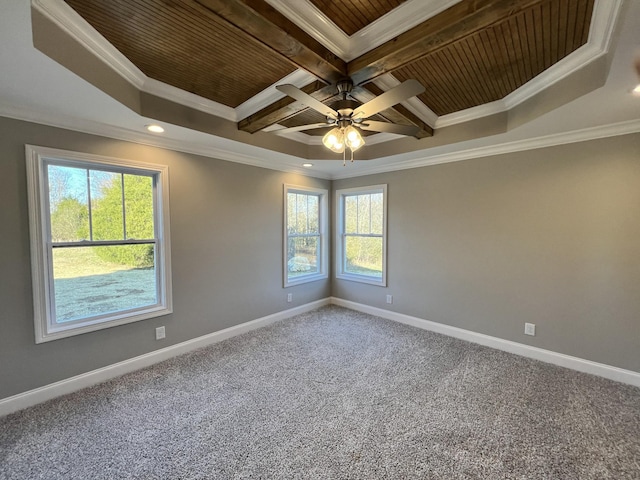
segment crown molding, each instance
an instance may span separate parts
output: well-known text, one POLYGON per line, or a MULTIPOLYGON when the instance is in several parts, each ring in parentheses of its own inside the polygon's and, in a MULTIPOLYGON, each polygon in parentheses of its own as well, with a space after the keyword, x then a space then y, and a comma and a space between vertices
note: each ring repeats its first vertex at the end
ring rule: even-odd
MULTIPOLYGON (((541 136, 533 138, 456 151, 419 157, 402 161, 394 161, 385 165, 374 166, 360 170, 354 173, 350 172, 332 176, 332 179, 339 179, 421 167, 474 159, 490 156, 537 149, 623 135, 631 134, 640 132, 640 120, 630 120, 604 126, 590 127, 573 131, 541 136)), ((408 155, 402 155, 376 159, 377 160, 389 160, 408 155)))
MULTIPOLYGON (((322 145, 322 137, 317 135, 312 135, 306 134, 301 131, 297 132, 289 132, 279 133, 278 130, 287 128, 284 126, 279 124, 275 124, 262 130, 265 132, 270 132, 285 138, 299 142, 308 145, 322 145)), ((385 132, 381 132, 365 138, 365 145, 369 145, 369 146, 404 137, 400 135, 385 132)))
POLYGON ((308 145, 316 144, 314 141, 314 136, 306 134, 301 131, 295 132, 278 132, 279 129, 286 129, 287 127, 283 125, 279 124, 274 124, 262 130, 263 132, 267 132, 272 133, 279 136, 308 145))
POLYGON ((391 161, 384 165, 378 165, 334 175, 316 171, 311 172, 299 166, 303 162, 322 162, 326 159, 306 159, 211 136, 215 140, 224 146, 189 142, 169 139, 120 127, 116 127, 96 122, 73 118, 12 105, 4 104, 0 106, 0 116, 119 140, 193 154, 264 168, 326 179, 340 179, 414 168, 522 151, 530 150, 640 132, 640 120, 631 120, 603 126, 599 126, 492 145, 425 156, 425 151, 375 159, 391 161), (404 160, 397 159, 416 154, 420 156, 404 160), (289 161, 290 165, 277 165, 283 160, 289 161))
POLYGON ((592 22, 588 42, 502 99, 486 104, 438 117, 433 128, 441 128, 473 120, 509 110, 538 94, 550 86, 565 78, 587 64, 592 62, 604 55, 608 52, 613 31, 624 0, 596 0, 592 16, 592 22))
POLYGON ((360 56, 378 46, 383 44, 414 27, 448 9, 462 0, 432 0, 428 1, 422 0, 407 0, 401 5, 373 22, 354 34, 350 38, 351 43, 350 47, 351 57, 344 60, 349 61, 360 56))
POLYGON ((157 96, 176 103, 234 122, 238 122, 238 117, 235 109, 192 93, 159 81, 149 77, 146 77, 141 90, 146 93, 157 96))
POLYGON ((350 61, 380 45, 445 10, 462 0, 432 0, 428 2, 424 0, 408 0, 398 7, 370 24, 350 37, 342 30, 328 17, 307 0, 266 0, 269 4, 280 12, 333 53, 345 61, 350 61))
MULTIPOLYGON (((438 116, 429 108, 416 97, 413 97, 401 103, 403 105, 411 112, 433 128, 436 123, 438 116)), ((392 74, 385 74, 375 79, 373 83, 380 88, 385 91, 400 85, 401 82, 395 78, 392 74)))
POLYGON ((62 0, 32 0, 30 5, 52 21, 61 29, 126 80, 137 88, 141 90, 147 78, 144 73, 122 54, 73 9, 62 0))
POLYGON ((171 139, 125 128, 105 124, 98 122, 59 115, 54 112, 47 112, 4 103, 0 107, 0 116, 63 129, 144 145, 203 156, 267 169, 299 174, 316 178, 330 179, 330 175, 316 171, 310 171, 300 165, 308 160, 295 156, 269 150, 214 136, 210 136, 213 142, 206 144, 200 144, 189 141, 184 141, 171 139), (290 163, 283 165, 283 160, 290 163))
MULTIPOLYGON (((235 122, 256 112, 284 96, 274 88, 277 84, 288 83, 301 87, 314 80, 314 76, 302 70, 298 70, 280 80, 234 109, 221 104, 163 83, 148 77, 123 55, 68 5, 62 0, 32 0, 32 6, 46 16, 103 62, 141 91, 235 122)), ((608 52, 612 34, 624 0, 596 0, 593 13, 588 43, 583 46, 502 99, 493 102, 439 117, 415 97, 403 103, 405 107, 435 129, 462 123, 509 110, 527 100, 608 52)), ((346 36, 336 25, 307 0, 303 1, 306 8, 300 8, 301 0, 266 0, 274 7, 343 59, 354 58, 448 8, 461 0, 433 0, 425 6, 424 0, 408 0, 402 5, 350 37, 346 36), (361 38, 368 40, 360 45, 361 38)), ((387 90, 400 83, 392 75, 388 74, 374 81, 381 88, 387 90)), ((288 138, 310 145, 308 135, 299 134, 288 138)))
MULTIPOLYGON (((114 47, 79 15, 62 0, 31 0, 32 6, 52 21, 122 77, 141 91, 232 121, 248 116, 283 96, 274 86, 283 83, 292 83, 300 88, 316 78, 306 71, 298 70, 277 82, 235 109, 168 85, 148 77, 114 47)), ((607 53, 623 0, 596 0, 588 43, 501 100, 439 117, 414 97, 403 103, 406 107, 424 121, 436 129, 469 121, 506 111, 529 99, 588 63, 607 53)), ((272 5, 295 22, 331 50, 329 37, 343 43, 341 53, 335 53, 343 58, 363 53, 362 48, 370 49, 386 41, 386 35, 393 37, 458 2, 460 0, 434 0, 426 6, 424 0, 408 0, 400 7, 379 19, 352 37, 348 37, 325 16, 306 0, 304 8, 300 9, 301 0, 266 0, 272 5), (375 42, 368 43, 366 47, 357 47, 359 34, 368 38, 375 37, 375 42)), ((299 132, 294 132, 283 136, 308 145, 321 144, 321 139, 299 132)), ((116 128, 97 123, 96 127, 87 133, 112 136, 133 141, 137 140, 122 137, 122 132, 106 130, 116 128)), ((378 78, 375 83, 381 88, 388 89, 399 83, 391 74, 378 78)), ((379 134, 368 140, 368 144, 372 145, 393 139, 398 136, 387 134, 379 134)), ((71 122, 68 126, 52 120, 51 125, 83 131, 85 122, 71 122)), ((24 117, 20 114, 16 117, 43 124, 38 115, 24 117)), ((185 152, 185 147, 167 147, 181 150, 185 152)), ((209 155, 199 151, 194 153, 209 155)), ((249 162, 236 159, 241 163, 249 162)))
POLYGON ((276 89, 276 85, 287 84, 291 84, 299 88, 301 88, 310 83, 316 80, 316 77, 308 72, 300 69, 295 70, 295 71, 279 80, 261 92, 254 96, 235 108, 235 114, 238 120, 243 119, 251 115, 273 103, 286 95, 276 89))
POLYGON ((312 37, 341 59, 348 61, 347 56, 349 52, 350 42, 349 37, 339 28, 325 15, 312 4, 306 0, 266 0, 270 5, 281 13, 312 37), (304 5, 304 9, 300 9, 300 5, 304 5))
MULTIPOLYGON (((235 122, 241 117, 235 109, 156 80, 147 76, 74 10, 62 0, 32 0, 32 6, 56 24, 63 31, 79 43, 98 59, 107 65, 116 73, 141 91, 153 95, 235 122)), ((306 72, 294 72, 292 82, 298 82, 303 78, 311 78, 307 83, 316 78, 306 72)), ((261 97, 263 91, 256 100, 264 102, 269 98, 269 91, 261 97)), ((247 103, 250 110, 252 98, 247 103)))

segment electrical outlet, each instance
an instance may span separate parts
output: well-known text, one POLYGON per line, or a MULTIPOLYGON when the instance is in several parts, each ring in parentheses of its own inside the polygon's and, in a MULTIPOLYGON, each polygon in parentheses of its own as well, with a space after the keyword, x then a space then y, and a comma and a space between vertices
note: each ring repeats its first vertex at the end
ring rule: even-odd
POLYGON ((535 336, 535 331, 536 325, 531 323, 525 323, 525 329, 524 333, 527 335, 535 336))
POLYGON ((166 336, 165 326, 160 326, 162 327, 157 327, 155 331, 156 335, 156 340, 164 339, 166 336))
POLYGON ((393 302, 393 296, 389 294, 387 294, 386 297, 386 303, 388 304, 392 304, 393 302))
POLYGON ((288 293, 287 296, 287 301, 288 303, 292 302, 293 297, 292 293, 288 293))

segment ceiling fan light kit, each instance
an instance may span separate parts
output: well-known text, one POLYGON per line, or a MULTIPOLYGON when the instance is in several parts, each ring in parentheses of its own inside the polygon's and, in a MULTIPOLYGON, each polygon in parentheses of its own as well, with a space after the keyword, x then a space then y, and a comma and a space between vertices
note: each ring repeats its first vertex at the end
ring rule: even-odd
POLYGON ((345 128, 344 126, 334 128, 324 135, 322 142, 327 148, 336 153, 343 153, 343 165, 346 165, 346 148, 348 147, 351 153, 351 161, 354 161, 353 153, 364 145, 365 142, 359 131, 352 125, 348 124, 345 128))
POLYGON ((415 80, 408 80, 382 94, 368 102, 361 104, 354 99, 349 98, 354 85, 350 79, 343 79, 336 84, 337 91, 342 97, 333 108, 317 100, 293 85, 278 85, 277 89, 326 117, 326 123, 319 123, 294 127, 279 130, 279 132, 309 130, 319 128, 333 127, 322 139, 323 145, 334 153, 343 153, 343 165, 346 165, 346 149, 350 149, 352 162, 354 153, 366 143, 359 130, 365 130, 379 132, 386 132, 410 136, 415 136, 419 128, 411 125, 401 125, 385 122, 366 120, 378 113, 425 91, 423 86, 415 80))

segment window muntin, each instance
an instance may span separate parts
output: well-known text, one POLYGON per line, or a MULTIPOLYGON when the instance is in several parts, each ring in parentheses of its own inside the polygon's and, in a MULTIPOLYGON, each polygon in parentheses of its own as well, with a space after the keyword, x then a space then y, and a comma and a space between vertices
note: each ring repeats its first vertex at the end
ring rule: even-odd
POLYGON ((284 194, 285 225, 284 258, 284 287, 327 277, 326 256, 326 228, 327 194, 326 190, 285 185, 284 194))
POLYGON ((386 286, 386 184, 377 186, 337 190, 338 225, 337 252, 337 277, 352 280, 386 286))
POLYGON ((84 154, 27 146, 29 183, 34 305, 37 343, 170 313, 171 309, 167 168, 84 154))

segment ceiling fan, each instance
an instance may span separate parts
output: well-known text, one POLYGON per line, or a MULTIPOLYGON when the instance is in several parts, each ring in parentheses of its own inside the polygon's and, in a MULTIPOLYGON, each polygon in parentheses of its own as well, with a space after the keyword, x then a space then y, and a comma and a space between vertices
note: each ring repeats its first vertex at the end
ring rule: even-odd
POLYGON ((276 86, 278 90, 295 99, 326 117, 326 122, 303 125, 278 130, 278 133, 301 131, 320 128, 335 127, 323 137, 323 144, 331 150, 337 153, 345 153, 347 146, 351 151, 351 159, 353 162, 353 152, 365 144, 359 130, 391 133, 410 136, 416 135, 420 128, 416 126, 400 125, 381 121, 367 120, 372 116, 397 104, 421 93, 426 89, 416 80, 408 80, 367 102, 362 104, 350 96, 354 84, 349 78, 336 83, 337 91, 343 98, 336 102, 333 107, 322 103, 293 85, 288 84, 276 86))

